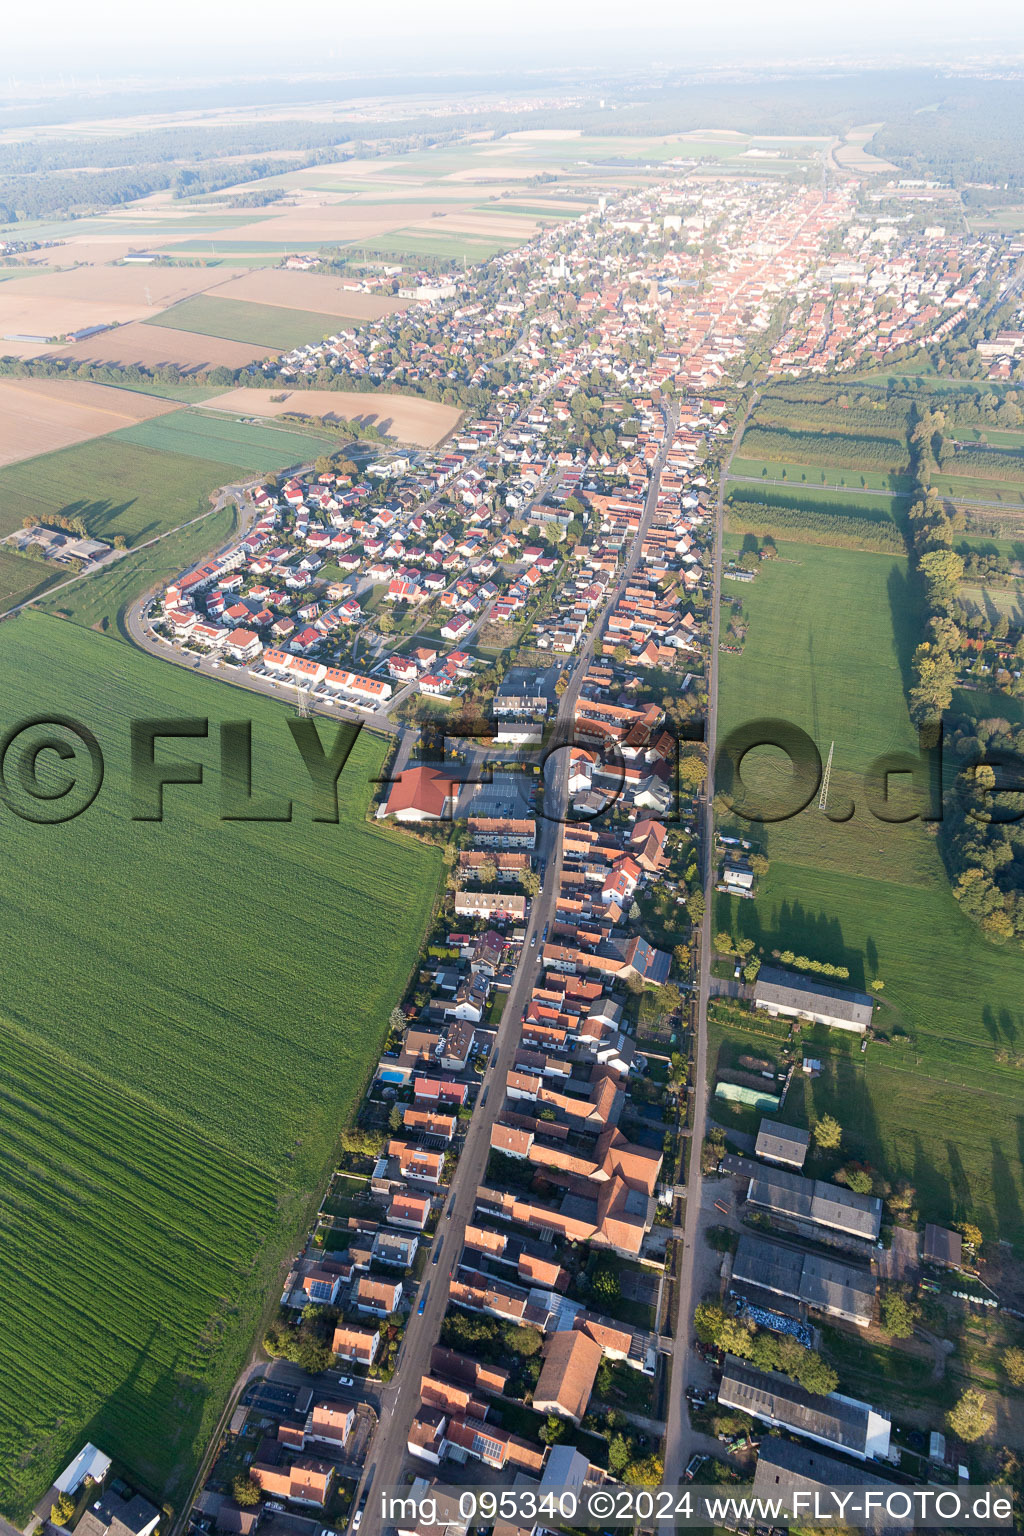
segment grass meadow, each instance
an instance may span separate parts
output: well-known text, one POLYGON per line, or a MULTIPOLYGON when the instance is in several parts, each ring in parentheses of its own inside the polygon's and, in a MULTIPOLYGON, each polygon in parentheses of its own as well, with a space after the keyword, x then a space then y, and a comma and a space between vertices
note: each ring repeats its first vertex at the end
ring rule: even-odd
POLYGON ((913 483, 910 476, 894 471, 846 468, 832 463, 825 466, 789 461, 775 461, 737 456, 731 466, 732 477, 741 476, 763 480, 767 486, 782 484, 815 488, 839 488, 849 492, 878 491, 889 493, 908 493, 913 483))
POLYGON ((139 423, 111 435, 116 441, 201 460, 213 460, 230 468, 260 474, 309 462, 325 452, 336 452, 345 443, 338 433, 304 431, 265 422, 250 423, 241 421, 228 412, 181 410, 147 423, 139 423), (138 429, 166 421, 166 430, 154 432, 138 429))
MULTIPOLYGON (((26 515, 47 523, 56 515, 81 516, 90 535, 110 541, 122 534, 130 545, 152 538, 208 509, 210 493, 237 479, 312 461, 321 453, 337 450, 344 442, 337 434, 307 432, 263 423, 247 424, 226 413, 204 413, 184 408, 156 420, 168 423, 163 431, 136 430, 144 424, 0 469, 0 536, 20 527, 26 515)), ((0 565, 0 591, 8 570, 0 565)))
POLYGON ((43 593, 61 578, 55 567, 25 556, 0 549, 0 612, 43 593))
POLYGON ((118 620, 123 609, 133 600, 162 582, 167 581, 229 540, 237 528, 237 512, 232 503, 195 524, 168 535, 155 544, 127 554, 120 560, 68 587, 45 594, 36 605, 42 610, 112 636, 119 635, 118 620))
POLYGON ((56 515, 81 516, 90 535, 110 541, 122 534, 130 544, 150 538, 209 508, 209 493, 237 476, 237 463, 219 461, 214 453, 201 458, 125 441, 115 434, 0 468, 0 536, 20 527, 26 515, 47 523, 56 515))
MULTIPOLYGON (((800 1083, 810 1113, 834 1110, 846 1130, 847 1149, 868 1157, 889 1178, 910 1177, 928 1219, 949 1220, 971 1214, 987 1232, 1024 1249, 1024 958, 1017 949, 994 947, 958 912, 933 838, 919 819, 899 826, 878 820, 867 807, 866 772, 880 754, 917 754, 903 694, 909 660, 918 632, 917 599, 902 558, 779 542, 780 558, 763 566, 741 597, 749 628, 743 653, 721 655, 720 733, 769 714, 800 726, 816 743, 823 762, 835 741, 827 815, 812 805, 791 819, 765 825, 744 823, 772 861, 754 901, 716 897, 713 928, 751 937, 766 954, 786 948, 849 967, 853 986, 885 982, 876 1025, 893 1043, 871 1043, 866 1054, 835 1032, 814 1031, 814 1050, 827 1064, 821 1079, 800 1083)), ((743 765, 749 786, 775 792, 783 781, 780 753, 758 748, 743 765)), ((892 781, 892 811, 910 811, 920 804, 908 776, 892 781)))
POLYGON ((524 242, 522 237, 501 236, 497 225, 494 236, 477 236, 456 232, 434 235, 414 229, 400 230, 395 233, 353 242, 349 249, 371 255, 393 256, 397 258, 431 256, 439 259, 466 260, 472 263, 484 262, 524 242))
POLYGON ((336 334, 343 325, 351 328, 353 323, 332 315, 204 295, 197 295, 171 307, 152 320, 162 327, 266 347, 271 351, 286 351, 305 343, 318 342, 325 336, 336 334))
POLYGON ((4 812, 5 855, 0 877, 7 941, 0 1012, 0 1227, 0 1287, 9 1321, 0 1341, 0 1506, 17 1521, 84 1439, 101 1443, 154 1497, 179 1500, 332 1161, 339 1130, 353 1111, 415 957, 438 885, 440 857, 426 846, 364 820, 383 745, 360 735, 339 780, 340 824, 312 823, 308 777, 287 728, 288 711, 274 701, 239 695, 51 615, 29 612, 2 626, 0 689, 8 720, 63 713, 89 726, 102 746, 107 771, 94 805, 68 825, 41 828, 4 812), (209 738, 163 744, 158 757, 202 761, 205 783, 167 789, 163 822, 132 821, 128 760, 130 719, 208 717, 209 738), (253 721, 255 790, 293 801, 292 821, 252 822, 219 819, 217 722, 241 715, 253 721))

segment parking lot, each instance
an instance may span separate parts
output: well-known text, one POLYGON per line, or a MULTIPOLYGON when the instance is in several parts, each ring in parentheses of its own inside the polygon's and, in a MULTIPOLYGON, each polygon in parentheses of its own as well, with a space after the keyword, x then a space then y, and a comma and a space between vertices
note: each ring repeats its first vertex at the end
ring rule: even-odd
MULTIPOLYGON (((493 770, 490 783, 466 784, 461 795, 458 810, 459 817, 509 817, 523 819, 532 817, 535 813, 530 801, 530 794, 537 781, 532 774, 493 770)), ((487 770, 478 770, 483 775, 487 770)))

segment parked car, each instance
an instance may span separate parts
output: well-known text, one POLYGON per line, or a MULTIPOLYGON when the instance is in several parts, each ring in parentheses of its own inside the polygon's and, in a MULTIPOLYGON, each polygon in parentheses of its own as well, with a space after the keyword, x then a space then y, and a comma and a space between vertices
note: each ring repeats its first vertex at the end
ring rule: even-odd
POLYGON ((693 1456, 688 1463, 684 1473, 684 1480, 689 1482, 693 1480, 707 1458, 699 1454, 693 1456))

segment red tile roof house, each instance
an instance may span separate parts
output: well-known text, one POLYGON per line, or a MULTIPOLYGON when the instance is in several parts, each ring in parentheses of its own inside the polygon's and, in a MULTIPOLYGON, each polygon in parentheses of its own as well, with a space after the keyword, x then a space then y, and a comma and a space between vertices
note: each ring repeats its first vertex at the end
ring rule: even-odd
POLYGON ((311 1415, 307 1420, 307 1439, 341 1448, 346 1444, 353 1428, 355 1413, 354 1409, 343 1404, 329 1401, 324 1401, 314 1405, 311 1415))
POLYGON ((335 1329, 332 1345, 333 1352, 341 1360, 364 1365, 368 1367, 373 1364, 380 1342, 380 1331, 344 1326, 340 1326, 335 1329))
POLYGON ((537 1412, 555 1415, 579 1425, 586 1411, 603 1356, 602 1346, 584 1333, 573 1330, 559 1330, 549 1336, 544 1347, 544 1363, 534 1392, 533 1405, 537 1412))
POLYGON ((449 820, 457 795, 457 783, 450 775, 428 765, 406 769, 392 781, 387 799, 377 811, 378 818, 391 817, 402 823, 449 820))
POLYGON ((317 1266, 309 1271, 302 1279, 302 1288, 312 1302, 328 1305, 333 1305, 336 1301, 343 1279, 341 1275, 317 1266))
POLYGON ((262 645, 256 633, 243 627, 239 627, 231 631, 226 638, 225 645, 228 652, 242 662, 249 662, 254 660, 262 653, 262 645))
POLYGON ((355 1417, 353 1408, 337 1402, 325 1400, 314 1405, 308 1413, 303 1426, 299 1427, 280 1425, 279 1438, 300 1449, 304 1449, 309 1443, 320 1443, 339 1449, 344 1447, 351 1433, 355 1417), (285 1436, 280 1431, 290 1430, 285 1436))
POLYGON ((440 1138, 448 1142, 452 1141, 457 1121, 455 1116, 436 1114, 409 1106, 404 1109, 403 1124, 409 1131, 440 1138))
POLYGON ((426 1150, 394 1138, 388 1145, 388 1156, 397 1158, 400 1171, 403 1179, 414 1179, 436 1185, 440 1183, 443 1171, 444 1159, 443 1154, 426 1150))
POLYGON ((308 1457, 300 1457, 289 1463, 284 1458, 284 1448, 277 1443, 263 1440, 257 1453, 258 1459, 249 1467, 250 1477, 267 1495, 323 1509, 329 1496, 335 1471, 333 1464, 308 1457), (271 1459, 276 1454, 281 1460, 271 1459))
POLYGON ((467 1102, 468 1088, 465 1083, 423 1076, 415 1076, 413 1086, 417 1106, 446 1104, 461 1106, 467 1102))
POLYGON ((358 1310, 380 1317, 385 1317, 399 1309, 403 1293, 402 1282, 376 1278, 368 1276, 362 1276, 357 1284, 355 1302, 358 1310))
POLYGON ((431 1210, 431 1198, 398 1191, 392 1197, 387 1216, 389 1224, 394 1226, 412 1228, 420 1231, 424 1229, 431 1210))

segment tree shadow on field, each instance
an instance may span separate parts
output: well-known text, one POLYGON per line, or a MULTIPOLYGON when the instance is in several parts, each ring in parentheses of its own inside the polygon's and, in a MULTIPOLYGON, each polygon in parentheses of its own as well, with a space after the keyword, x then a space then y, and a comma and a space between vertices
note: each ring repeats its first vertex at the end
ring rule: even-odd
POLYGON ((202 1449, 196 1438, 195 1427, 200 1423, 203 1404, 209 1389, 186 1370, 167 1366, 151 1381, 143 1383, 145 1367, 165 1325, 156 1322, 139 1350, 130 1371, 112 1391, 87 1425, 77 1434, 78 1443, 89 1442, 107 1448, 117 1446, 116 1459, 129 1464, 132 1484, 158 1507, 164 1499, 181 1501, 196 1458, 202 1449), (173 1449, 173 1472, 167 1482, 167 1440, 173 1449), (156 1457, 149 1459, 148 1447, 156 1447, 156 1457))
MULTIPOLYGON (((843 1154, 869 1163, 881 1173, 889 1172, 883 1164, 877 1117, 863 1066, 860 1060, 832 1049, 830 1053, 823 1055, 823 1073, 813 1083, 813 1105, 815 1119, 826 1113, 833 1115, 841 1125, 843 1154)), ((807 1051, 813 1055, 817 1049, 814 1031, 805 1031, 804 1040, 807 1051)), ((822 1048, 827 1052, 832 1041, 826 1030, 822 1048)))
POLYGON ((932 1220, 944 1224, 973 1217, 974 1202, 970 1184, 957 1147, 950 1140, 945 1143, 948 1167, 945 1172, 938 1167, 933 1157, 927 1153, 919 1136, 915 1135, 913 1166, 909 1176, 916 1192, 916 1200, 923 1220, 932 1220))
POLYGON ((991 1006, 986 1004, 982 1010, 982 1023, 994 1045, 1001 1041, 1011 1046, 1015 1045, 1018 1037, 1018 1022, 1007 1008, 1002 1008, 997 1016, 991 1006))
MULTIPOLYGON (((118 504, 108 499, 100 501, 81 500, 64 505, 59 510, 59 515, 70 518, 81 518, 89 537, 102 538, 107 529, 136 504, 137 497, 118 504)), ((153 520, 142 529, 133 531, 133 541, 158 530, 159 524, 153 520)))
POLYGON ((873 977, 878 975, 878 955, 877 946, 873 938, 869 937, 866 942, 864 954, 867 967, 873 977))
POLYGON ((914 651, 921 637, 921 598, 919 584, 895 563, 887 579, 887 590, 890 609, 895 660, 900 672, 904 694, 908 695, 911 682, 911 663, 914 651))
MULTIPOLYGON (((840 920, 822 910, 815 914, 804 908, 800 902, 784 901, 772 916, 773 933, 769 937, 773 948, 788 949, 812 959, 847 967, 850 973, 849 979, 838 984, 862 989, 865 984, 865 957, 860 951, 847 948, 840 920)), ((808 978, 828 984, 835 978, 824 977, 811 972, 808 978)))
MULTIPOLYGON (((991 1142, 992 1156, 992 1168, 991 1185, 995 1207, 998 1237, 1012 1243, 1019 1242, 1024 1224, 1024 1218, 1014 1173, 999 1141, 994 1137, 991 1142)), ((1018 1117, 1018 1140, 1020 1133, 1020 1117, 1018 1117)))

